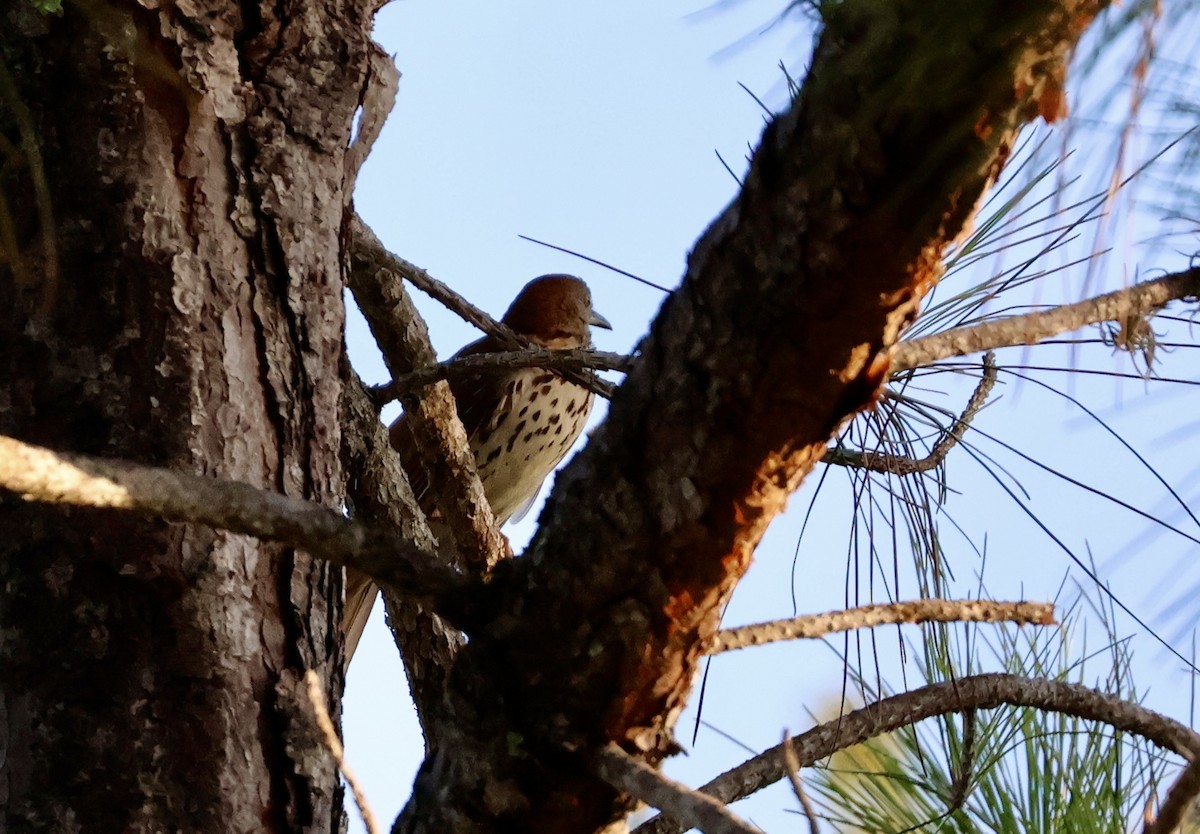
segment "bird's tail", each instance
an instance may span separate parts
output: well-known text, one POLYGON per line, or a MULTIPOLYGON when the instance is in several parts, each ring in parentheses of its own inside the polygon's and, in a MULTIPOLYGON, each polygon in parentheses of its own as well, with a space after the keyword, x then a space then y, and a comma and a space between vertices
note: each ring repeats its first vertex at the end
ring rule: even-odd
POLYGON ((345 638, 345 663, 347 668, 356 649, 374 604, 379 589, 369 577, 355 570, 347 568, 345 585, 346 595, 342 621, 345 638))

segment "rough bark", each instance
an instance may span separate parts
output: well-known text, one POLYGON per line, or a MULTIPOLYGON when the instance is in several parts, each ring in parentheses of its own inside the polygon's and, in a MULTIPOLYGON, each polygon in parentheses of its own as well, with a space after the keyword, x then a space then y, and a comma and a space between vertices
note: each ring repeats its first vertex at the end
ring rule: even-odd
MULTIPOLYGON (((118 457, 238 480, 337 508, 341 501, 338 414, 342 305, 343 160, 367 59, 368 4, 194 2, 168 4, 75 0, 59 15, 43 15, 21 0, 7 5, 0 31, 0 59, 10 81, 0 113, 3 135, 18 148, 31 135, 41 155, 6 167, 1 183, 13 232, 0 271, 0 431, 57 449, 118 457), (58 243, 53 264, 42 256, 47 235, 58 243), (45 194, 30 186, 43 175, 45 194)), ((0 831, 331 831, 341 826, 340 790, 332 765, 310 730, 298 683, 306 667, 321 671, 334 704, 340 687, 335 628, 341 573, 292 549, 202 527, 148 521, 113 511, 59 509, 3 499, 0 509, 0 769, 0 831)))
POLYGON ((976 202, 1004 164, 1019 125, 1039 114, 1058 115, 1066 56, 1098 5, 1090 2, 862 2, 825 4, 830 16, 799 100, 766 130, 742 192, 699 242, 680 289, 665 303, 635 365, 587 449, 561 474, 533 544, 496 583, 502 596, 490 624, 473 634, 454 669, 450 695, 458 710, 457 739, 426 760, 397 831, 597 831, 627 811, 625 801, 595 776, 594 753, 610 741, 654 764, 674 750, 671 732, 723 607, 764 531, 845 418, 872 403, 889 371, 889 350, 939 272, 942 251, 969 220, 976 202))

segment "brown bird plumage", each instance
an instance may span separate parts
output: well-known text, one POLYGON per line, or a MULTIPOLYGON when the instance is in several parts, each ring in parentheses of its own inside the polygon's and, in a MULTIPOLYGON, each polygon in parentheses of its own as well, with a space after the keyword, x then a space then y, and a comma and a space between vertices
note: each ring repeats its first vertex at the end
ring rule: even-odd
MULTIPOLYGON (((593 401, 592 393, 540 367, 490 373, 452 380, 450 384, 477 466, 484 490, 499 525, 523 514, 535 498, 544 479, 564 457, 585 426, 593 401)), ((592 309, 590 291, 580 279, 566 275, 548 275, 534 279, 522 289, 502 319, 503 323, 538 346, 556 349, 571 349, 591 346, 590 326, 610 328, 609 323, 592 309)), ((346 637, 346 662, 352 657, 374 602, 377 588, 366 576, 348 569, 343 624, 346 637)), ((435 510, 436 491, 429 488, 426 474, 419 461, 411 431, 403 415, 392 424, 389 438, 399 454, 421 508, 428 514, 435 510)), ((456 357, 504 350, 503 345, 489 335, 459 350, 456 357)))

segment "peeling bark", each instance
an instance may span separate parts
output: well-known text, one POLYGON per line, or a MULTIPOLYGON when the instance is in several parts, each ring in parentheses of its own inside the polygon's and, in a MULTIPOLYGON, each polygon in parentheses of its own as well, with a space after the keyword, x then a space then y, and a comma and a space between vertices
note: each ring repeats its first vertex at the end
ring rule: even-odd
MULTIPOLYGON (((55 225, 46 229, 22 170, 1 179, 27 277, 19 284, 0 267, 0 430, 53 448, 137 460, 191 473, 227 477, 336 508, 341 504, 338 409, 342 319, 343 158, 366 64, 370 8, 365 4, 234 4, 209 0, 187 5, 76 0, 59 16, 42 16, 28 3, 11 4, 0 32, 0 55, 37 135, 55 225), (36 241, 49 233, 58 243, 57 264, 38 263, 36 241)), ((332 831, 341 826, 340 788, 330 761, 308 731, 297 684, 306 667, 321 670, 335 697, 340 686, 336 628, 341 572, 290 549, 200 527, 150 522, 113 512, 61 509, 0 500, 0 706, 0 827, 15 831, 332 831)), ((22 132, 11 99, 0 110, 0 127, 11 142, 22 132)))

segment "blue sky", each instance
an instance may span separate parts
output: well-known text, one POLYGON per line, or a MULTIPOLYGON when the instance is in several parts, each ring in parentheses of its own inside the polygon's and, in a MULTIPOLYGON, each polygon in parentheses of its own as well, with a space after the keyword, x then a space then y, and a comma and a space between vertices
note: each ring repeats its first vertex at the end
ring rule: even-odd
MULTIPOLYGON (((753 0, 707 8, 699 3, 435 3, 430 0, 396 0, 379 15, 376 36, 403 73, 397 105, 359 181, 355 204, 386 245, 498 316, 525 281, 545 272, 574 272, 590 282, 597 307, 615 326, 596 340, 601 349, 628 351, 638 342, 662 301, 661 293, 599 268, 518 239, 521 233, 574 249, 670 287, 679 281, 690 246, 737 191, 717 152, 739 173, 763 126, 763 112, 740 83, 777 109, 785 98, 781 59, 798 75, 810 40, 798 23, 761 30, 781 5, 753 0)), ((730 625, 791 615, 793 586, 803 613, 887 598, 882 581, 892 573, 851 552, 848 475, 832 472, 799 551, 797 541, 815 476, 792 501, 792 511, 773 526, 727 614, 730 625)), ((1126 603, 1170 634, 1160 615, 1165 598, 1200 578, 1185 559, 1195 558, 1196 546, 1177 536, 1152 537, 1149 523, 1064 483, 977 437, 981 448, 1003 460, 1029 492, 1028 502, 1075 553, 1086 556, 1089 548, 1126 603)), ((951 481, 963 494, 951 496, 945 510, 971 537, 947 534, 948 554, 963 591, 976 588, 986 546, 985 583, 995 598, 1051 599, 1068 575, 1084 580, 1065 554, 1031 522, 971 457, 957 449, 949 459, 951 481)), ((828 647, 810 643, 747 650, 717 659, 710 677, 704 718, 760 750, 812 725, 805 710, 822 706, 840 691, 840 664, 828 647)), ((398 658, 377 610, 351 670, 344 707, 347 754, 387 826, 407 797, 423 749, 398 658)), ((1060 397, 1003 375, 993 402, 976 425, 1040 459, 1165 517, 1164 490, 1130 455, 1060 397)), ((1173 484, 1194 479, 1196 456, 1171 435, 1198 413, 1192 389, 1096 377, 1067 382, 1065 373, 1045 372, 1040 378, 1069 388, 1131 440, 1173 484)), ((713 733, 703 732, 691 754, 670 763, 669 772, 696 785, 745 757, 742 751, 713 733)), ((1056 347, 1002 355, 1012 363, 1134 370, 1129 360, 1104 347, 1082 353, 1056 347)), ((1187 709, 1181 665, 1148 639, 1136 651, 1166 708, 1187 709)), ((1111 232, 1117 252, 1097 280, 1110 288, 1130 280, 1143 255, 1143 230, 1130 221, 1111 232)), ((476 335, 457 318, 418 296, 440 355, 447 356, 476 335)), ((739 809, 769 830, 792 830, 794 801, 785 788, 739 809)), ((352 359, 368 382, 384 381, 385 373, 361 321, 353 317, 347 329, 352 359)), ((1081 298, 1082 272, 1050 277, 1035 289, 1038 300, 1081 298)), ((972 385, 967 379, 926 396, 959 411, 972 385)), ((885 667, 898 669, 895 631, 875 635, 885 667)), ((1194 377, 1185 348, 1166 356, 1165 373, 1194 377)), ((531 531, 537 511, 507 532, 518 546, 531 531)), ((917 594, 910 571, 902 571, 902 599, 917 594)), ((1152 266, 1178 267, 1180 256, 1160 252, 1152 266)), ((680 724, 681 741, 691 742, 691 715, 680 724)), ((1073 255, 1093 246, 1085 235, 1073 255)))

